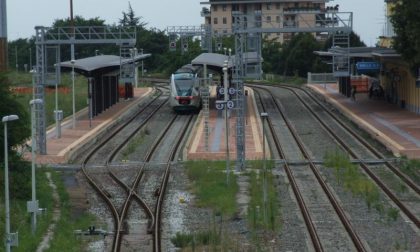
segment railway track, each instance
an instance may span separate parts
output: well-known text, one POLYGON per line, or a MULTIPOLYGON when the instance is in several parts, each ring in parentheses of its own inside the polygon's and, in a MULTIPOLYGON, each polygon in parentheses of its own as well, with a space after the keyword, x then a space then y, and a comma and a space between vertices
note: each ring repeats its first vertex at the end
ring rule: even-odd
MULTIPOLYGON (((339 125, 351 136, 358 141, 358 143, 366 149, 370 156, 380 159, 385 159, 383 155, 373 147, 364 139, 347 125, 340 120, 304 89, 287 86, 280 86, 292 92, 299 100, 312 114, 322 126, 340 145, 354 159, 363 159, 363 157, 355 151, 351 145, 337 134, 333 127, 327 124, 323 118, 317 113, 314 110, 302 96, 297 92, 304 92, 305 96, 310 98, 311 102, 315 103, 319 106, 339 125)), ((360 166, 363 170, 402 211, 415 225, 418 228, 420 228, 420 222, 416 214, 406 206, 386 183, 365 163, 361 162, 360 166)), ((394 165, 389 162, 385 162, 385 166, 398 178, 414 192, 415 196, 413 196, 418 198, 420 189, 412 180, 398 170, 394 165)))
POLYGON ((145 173, 145 168, 155 152, 164 137, 179 116, 173 116, 162 132, 146 153, 142 164, 136 168, 136 173, 133 180, 130 184, 118 177, 115 166, 118 166, 111 162, 132 137, 138 133, 152 117, 166 102, 157 102, 160 96, 157 96, 146 106, 128 121, 124 123, 93 149, 88 154, 82 162, 82 171, 90 185, 100 196, 103 199, 112 215, 114 227, 112 246, 112 251, 121 251, 122 236, 126 234, 125 225, 130 207, 133 201, 137 202, 141 207, 148 219, 148 223, 147 232, 153 236, 153 251, 161 251, 160 233, 161 227, 161 215, 162 207, 170 170, 170 164, 174 159, 175 155, 193 117, 192 115, 185 123, 181 134, 177 134, 177 139, 173 145, 167 156, 166 168, 164 169, 159 187, 154 191, 158 198, 154 207, 151 207, 140 195, 137 190, 142 179, 145 173), (105 162, 105 168, 101 176, 90 174, 88 167, 99 162, 105 162), (118 185, 120 193, 110 195, 108 187, 118 185), (116 143, 111 144, 113 147, 112 151, 107 147, 108 143, 117 138, 121 138, 116 143), (130 133, 126 133, 124 138, 119 137, 119 133, 127 129, 130 133), (125 198, 123 204, 118 204, 118 198, 125 198), (125 196, 121 197, 121 190, 125 192, 125 196), (137 125, 133 130, 133 121, 137 125), (108 154, 104 160, 104 153, 108 154), (101 153, 100 149, 105 149, 101 153), (110 177, 113 181, 108 181, 110 177), (101 178, 108 177, 108 179, 101 178))
MULTIPOLYGON (((307 175, 302 176, 303 172, 294 167, 293 171, 286 161, 283 166, 294 193, 307 228, 310 235, 313 246, 316 251, 333 250, 333 244, 328 244, 327 248, 323 247, 328 243, 325 234, 321 234, 326 239, 321 239, 315 223, 316 221, 320 226, 321 219, 326 217, 319 214, 316 209, 312 209, 314 205, 307 196, 305 201, 302 191, 305 192, 303 180, 307 180, 308 179, 307 175), (312 207, 308 208, 306 202, 308 200, 312 207), (317 219, 313 219, 313 215, 317 217, 317 219), (301 174, 299 175, 295 175, 296 172, 301 174)), ((367 251, 364 244, 359 237, 357 233, 352 226, 343 209, 329 187, 323 179, 320 172, 309 156, 303 143, 282 111, 282 110, 272 94, 268 92, 272 100, 273 107, 277 110, 285 124, 290 132, 293 139, 297 145, 302 155, 306 159, 313 174, 316 178, 317 183, 321 186, 330 203, 354 245, 347 245, 355 247, 349 250, 367 251)), ((283 159, 287 159, 287 155, 284 150, 284 146, 281 142, 273 122, 269 117, 268 123, 273 139, 277 151, 283 159)), ((260 100, 263 111, 266 111, 266 106, 263 102, 261 92, 256 90, 262 89, 266 91, 266 89, 253 87, 260 100)), ((331 230, 335 230, 340 229, 334 221, 329 221, 329 223, 331 230)))

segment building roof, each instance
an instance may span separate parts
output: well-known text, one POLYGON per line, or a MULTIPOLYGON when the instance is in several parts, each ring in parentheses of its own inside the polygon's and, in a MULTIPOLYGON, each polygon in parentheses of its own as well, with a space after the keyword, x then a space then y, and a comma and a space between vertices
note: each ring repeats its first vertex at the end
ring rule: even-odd
MULTIPOLYGON (((151 56, 151 54, 140 54, 131 59, 123 59, 121 60, 120 56, 110 55, 101 55, 80 59, 74 60, 74 67, 75 71, 81 73, 85 75, 90 75, 94 72, 103 69, 108 69, 112 71, 120 67, 120 65, 128 64, 132 62, 138 62, 142 60, 151 56)), ((68 70, 73 68, 73 64, 70 61, 60 62, 60 67, 63 69, 68 70)))

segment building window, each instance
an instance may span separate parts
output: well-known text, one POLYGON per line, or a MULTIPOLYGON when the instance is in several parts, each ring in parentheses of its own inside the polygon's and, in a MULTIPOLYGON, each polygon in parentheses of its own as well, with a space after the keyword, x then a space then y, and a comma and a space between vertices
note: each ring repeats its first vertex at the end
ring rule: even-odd
POLYGON ((222 10, 225 11, 227 10, 227 5, 225 4, 222 5, 222 10))
POLYGON ((223 33, 226 34, 227 34, 227 30, 223 30, 223 33))
POLYGON ((276 9, 279 10, 280 8, 280 3, 276 3, 276 9))
POLYGON ((271 16, 268 16, 266 17, 267 23, 271 23, 271 16))
POLYGON ((279 23, 280 23, 280 16, 276 16, 276 22, 279 23))
POLYGON ((217 5, 213 5, 213 11, 216 12, 217 12, 217 8, 218 10, 217 5))
POLYGON ((271 10, 271 3, 267 3, 266 5, 266 9, 269 10, 271 10))
POLYGON ((223 21, 222 19, 223 24, 227 24, 227 18, 225 17, 223 17, 223 21))
POLYGON ((232 7, 232 11, 239 11, 239 6, 237 4, 233 4, 232 7))
POLYGON ((218 18, 214 18, 213 20, 213 24, 218 24, 218 18))

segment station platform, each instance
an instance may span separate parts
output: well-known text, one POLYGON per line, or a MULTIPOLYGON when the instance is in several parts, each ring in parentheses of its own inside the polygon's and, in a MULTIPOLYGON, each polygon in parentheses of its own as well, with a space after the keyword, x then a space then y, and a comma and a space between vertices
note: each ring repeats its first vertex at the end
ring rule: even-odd
MULTIPOLYGON (((52 125, 47 131, 47 155, 36 155, 36 160, 37 164, 60 164, 67 163, 71 154, 77 147, 90 140, 100 131, 105 129, 117 118, 127 111, 127 109, 140 102, 142 98, 149 94, 152 90, 152 88, 134 88, 134 97, 128 100, 122 100, 92 119, 90 128, 87 108, 80 111, 76 114, 76 127, 73 129, 72 116, 68 117, 61 123, 61 137, 57 138, 55 125, 52 125)), ((31 152, 25 152, 24 155, 25 159, 29 161, 31 160, 31 152)))
POLYGON ((404 156, 413 159, 420 159, 420 115, 408 111, 398 107, 397 105, 388 103, 382 99, 369 99, 367 93, 356 93, 355 101, 339 93, 337 84, 309 84, 308 86, 326 98, 326 100, 348 117, 355 123, 368 132, 371 136, 379 141, 397 157, 404 156))
MULTIPOLYGON (((205 133, 203 111, 201 111, 193 131, 187 144, 186 151, 184 158, 188 160, 226 160, 227 155, 225 131, 226 127, 224 110, 216 110, 214 106, 215 100, 214 88, 210 100, 209 118, 208 121, 209 134, 205 133)), ((263 159, 262 136, 262 123, 256 107, 253 90, 245 87, 248 92, 246 107, 245 130, 245 158, 248 160, 254 160, 263 159)), ((236 148, 236 116, 229 116, 229 135, 228 140, 229 156, 230 160, 236 160, 237 155, 236 148)), ((267 157, 269 152, 269 150, 267 146, 267 157)))

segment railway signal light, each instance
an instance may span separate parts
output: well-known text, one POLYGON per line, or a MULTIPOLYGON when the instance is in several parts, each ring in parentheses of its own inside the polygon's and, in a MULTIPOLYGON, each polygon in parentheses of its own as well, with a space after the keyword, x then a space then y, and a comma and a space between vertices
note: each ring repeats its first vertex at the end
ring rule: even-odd
POLYGON ((175 41, 171 41, 169 46, 171 51, 177 50, 176 49, 176 42, 175 41))

